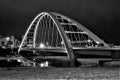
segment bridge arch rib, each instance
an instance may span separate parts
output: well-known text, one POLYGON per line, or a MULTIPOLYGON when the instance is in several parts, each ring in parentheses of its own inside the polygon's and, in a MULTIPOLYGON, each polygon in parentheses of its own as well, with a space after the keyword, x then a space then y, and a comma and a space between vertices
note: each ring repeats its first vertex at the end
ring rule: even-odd
POLYGON ((33 41, 32 45, 34 45, 31 47, 36 48, 36 44, 37 32, 39 25, 40 22, 43 17, 47 15, 48 16, 49 16, 56 26, 61 38, 62 38, 62 41, 64 45, 65 51, 66 51, 68 55, 68 58, 72 59, 70 58, 74 59, 74 55, 72 49, 72 47, 64 31, 62 27, 53 14, 52 14, 48 12, 45 12, 41 13, 37 16, 35 18, 30 25, 26 33, 25 32, 25 36, 24 36, 21 44, 18 51, 19 53, 24 44, 26 39, 27 39, 27 35, 29 34, 30 30, 33 26, 36 21, 38 22, 35 24, 33 35, 34 36, 33 39, 32 43, 33 41))

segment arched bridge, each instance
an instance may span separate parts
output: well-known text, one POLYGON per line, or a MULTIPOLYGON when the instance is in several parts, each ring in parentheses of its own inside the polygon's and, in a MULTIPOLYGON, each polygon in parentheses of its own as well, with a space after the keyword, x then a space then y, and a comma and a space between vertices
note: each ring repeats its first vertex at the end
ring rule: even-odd
POLYGON ((64 52, 68 54, 69 59, 74 59, 74 51, 84 51, 82 50, 89 51, 93 51, 91 50, 100 51, 109 51, 120 50, 119 48, 112 48, 102 40, 100 38, 85 27, 79 23, 74 20, 71 19, 58 13, 50 12, 43 12, 39 14, 34 18, 34 19, 27 30, 20 45, 18 52, 20 52, 22 50, 34 50, 45 51, 60 52, 64 52))

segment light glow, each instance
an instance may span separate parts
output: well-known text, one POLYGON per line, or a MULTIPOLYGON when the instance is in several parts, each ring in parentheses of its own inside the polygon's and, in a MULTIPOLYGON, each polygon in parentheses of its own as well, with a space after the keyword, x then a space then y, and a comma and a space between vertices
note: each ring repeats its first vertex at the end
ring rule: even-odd
POLYGON ((45 46, 42 42, 39 47, 41 48, 45 48, 45 46))
POLYGON ((62 41, 61 44, 64 44, 62 41))
POLYGON ((40 64, 40 67, 48 67, 49 65, 48 61, 45 62, 40 64))
POLYGON ((91 42, 91 40, 88 40, 88 42, 91 42))
POLYGON ((10 39, 10 37, 6 37, 6 41, 9 41, 10 39))
POLYGON ((20 58, 19 60, 18 58, 18 62, 21 62, 20 58))
POLYGON ((100 44, 100 42, 96 41, 94 41, 98 44, 100 44))

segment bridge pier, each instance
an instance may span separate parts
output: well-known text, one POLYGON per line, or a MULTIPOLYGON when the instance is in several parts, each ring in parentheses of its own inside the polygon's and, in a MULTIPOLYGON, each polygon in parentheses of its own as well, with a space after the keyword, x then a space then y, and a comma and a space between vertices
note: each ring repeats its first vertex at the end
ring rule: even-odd
POLYGON ((80 61, 79 63, 77 59, 72 59, 71 61, 70 59, 70 63, 69 67, 77 67, 81 65, 80 61))
POLYGON ((70 61, 69 59, 70 65, 68 66, 72 67, 75 67, 75 59, 71 59, 70 61))
POLYGON ((80 62, 79 63, 72 49, 68 49, 69 54, 68 52, 69 63, 69 67, 76 67, 80 65, 81 65, 80 62))

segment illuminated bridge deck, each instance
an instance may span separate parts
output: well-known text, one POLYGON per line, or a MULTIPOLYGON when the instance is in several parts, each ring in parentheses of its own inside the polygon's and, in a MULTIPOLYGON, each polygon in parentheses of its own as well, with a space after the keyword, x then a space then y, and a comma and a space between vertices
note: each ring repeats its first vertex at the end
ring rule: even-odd
MULTIPOLYGON (((88 51, 92 51, 90 50, 95 51, 115 51, 113 50, 117 51, 120 51, 120 48, 106 48, 102 47, 98 48, 93 47, 85 48, 77 47, 73 47, 73 50, 76 51, 82 51, 83 50, 88 51)), ((40 51, 44 51, 57 52, 66 52, 66 49, 64 48, 22 48, 22 50, 31 51, 35 50, 40 51)))

